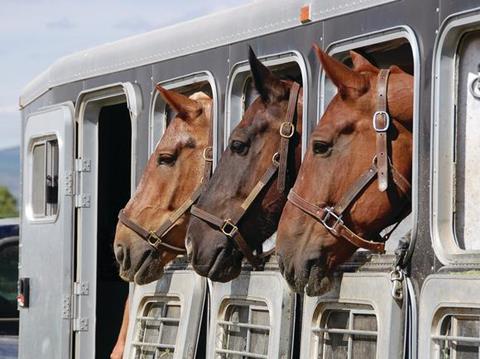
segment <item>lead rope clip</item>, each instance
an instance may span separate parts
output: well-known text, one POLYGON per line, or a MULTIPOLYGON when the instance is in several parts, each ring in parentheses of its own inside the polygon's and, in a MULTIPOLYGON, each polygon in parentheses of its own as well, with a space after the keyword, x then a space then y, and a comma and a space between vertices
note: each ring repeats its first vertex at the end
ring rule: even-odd
POLYGON ((405 277, 404 272, 400 267, 396 267, 395 269, 390 272, 390 280, 392 284, 392 288, 391 293, 392 296, 395 300, 400 301, 403 299, 403 285, 405 277))

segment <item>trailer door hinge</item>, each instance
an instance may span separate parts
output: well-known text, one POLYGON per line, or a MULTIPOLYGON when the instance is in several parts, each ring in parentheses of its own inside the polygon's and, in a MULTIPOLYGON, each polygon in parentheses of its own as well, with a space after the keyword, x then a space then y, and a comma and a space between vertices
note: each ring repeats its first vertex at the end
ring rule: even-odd
POLYGON ((77 194, 75 197, 75 204, 76 208, 89 208, 90 206, 91 199, 90 194, 84 193, 80 194, 77 194))
POLYGON ((78 332, 79 331, 88 331, 88 318, 75 318, 73 322, 73 330, 78 332))
POLYGON ((84 296, 89 295, 89 283, 87 282, 74 282, 74 294, 77 295, 82 295, 84 296))
POLYGON ((91 160, 87 159, 86 159, 79 158, 75 159, 75 170, 78 172, 90 172, 91 168, 91 160))

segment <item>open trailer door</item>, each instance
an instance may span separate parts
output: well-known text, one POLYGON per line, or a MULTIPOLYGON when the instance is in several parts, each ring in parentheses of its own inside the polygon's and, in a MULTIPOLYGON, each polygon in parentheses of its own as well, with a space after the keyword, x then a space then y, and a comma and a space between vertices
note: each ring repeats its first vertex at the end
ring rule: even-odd
POLYGON ((73 188, 74 128, 73 105, 71 102, 49 107, 28 116, 25 123, 23 143, 23 178, 19 278, 19 301, 20 313, 19 358, 43 358, 60 359, 71 358, 72 291, 73 210, 74 206, 73 188))

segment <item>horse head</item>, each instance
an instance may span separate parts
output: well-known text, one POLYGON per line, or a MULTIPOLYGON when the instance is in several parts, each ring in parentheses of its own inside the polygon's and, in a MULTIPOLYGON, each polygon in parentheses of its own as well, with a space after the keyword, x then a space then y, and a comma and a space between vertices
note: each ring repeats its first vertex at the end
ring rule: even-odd
POLYGON ((356 52, 351 52, 353 70, 323 52, 317 45, 316 52, 326 73, 338 90, 310 137, 310 142, 297 179, 281 217, 277 234, 277 253, 281 270, 287 281, 294 290, 312 295, 321 294, 331 287, 332 271, 360 247, 382 252, 384 239, 378 234, 386 227, 403 219, 409 212, 411 207, 409 202, 412 159, 413 77, 396 66, 390 67, 389 71, 381 71, 356 52))
POLYGON ((286 201, 287 189, 293 184, 301 159, 301 124, 303 99, 299 85, 291 81, 281 80, 259 61, 250 48, 249 62, 254 83, 259 95, 247 109, 241 121, 232 132, 226 149, 205 191, 201 196, 196 206, 192 208, 192 214, 187 235, 187 249, 190 260, 196 272, 215 281, 227 282, 240 274, 242 257, 246 257, 255 267, 258 258, 252 251, 259 252, 263 242, 275 232, 281 212, 286 201), (291 115, 289 121, 285 120, 288 111, 291 115), (279 148, 291 148, 285 152, 279 148))
POLYGON ((143 284, 159 279, 162 275, 164 266, 179 254, 185 252, 184 245, 192 194, 197 192, 204 176, 205 158, 205 150, 208 149, 211 123, 212 99, 203 92, 199 92, 187 97, 179 93, 157 86, 161 96, 176 113, 148 161, 146 167, 136 191, 119 216, 114 243, 114 252, 120 267, 120 276, 125 280, 143 284))

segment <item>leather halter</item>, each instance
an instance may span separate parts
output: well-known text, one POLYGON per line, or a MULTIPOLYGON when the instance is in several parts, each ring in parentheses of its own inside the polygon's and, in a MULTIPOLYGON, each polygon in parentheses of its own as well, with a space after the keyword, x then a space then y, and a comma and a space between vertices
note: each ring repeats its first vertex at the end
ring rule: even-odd
POLYGON ((300 86, 297 82, 293 82, 290 93, 287 111, 285 119, 281 125, 279 131, 281 138, 279 151, 274 154, 272 158, 272 163, 267 169, 238 209, 234 209, 230 217, 223 219, 196 206, 192 206, 191 214, 200 219, 213 225, 225 235, 228 239, 233 241, 236 246, 242 253, 255 270, 262 267, 264 258, 271 254, 273 251, 255 254, 243 237, 238 228, 238 224, 259 194, 270 181, 273 176, 278 172, 277 181, 277 188, 280 193, 284 192, 286 184, 288 154, 290 139, 295 133, 295 126, 294 122, 300 86))
MULTIPOLYGON (((119 213, 118 217, 121 223, 141 237, 144 240, 148 242, 151 246, 157 250, 162 249, 166 251, 177 255, 187 253, 186 249, 169 244, 163 241, 163 239, 170 230, 175 226, 177 221, 187 212, 198 199, 203 190, 206 183, 210 178, 211 176, 213 162, 212 129, 209 129, 209 135, 208 146, 204 148, 202 156, 205 162, 204 173, 202 182, 200 185, 187 200, 185 200, 179 208, 169 216, 167 220, 155 231, 150 231, 128 218, 123 209, 119 213)), ((213 109, 211 109, 211 117, 213 114, 213 109)))
MULTIPOLYGON (((378 179, 378 189, 382 192, 388 188, 388 179, 390 174, 393 181, 402 194, 410 201, 410 194, 411 184, 399 172, 392 164, 389 157, 387 144, 388 140, 388 130, 390 126, 390 119, 387 109, 387 89, 389 74, 390 70, 382 69, 378 75, 377 92, 377 110, 373 116, 373 127, 376 132, 377 139, 376 146, 376 153, 371 165, 356 181, 336 205, 332 206, 321 207, 310 203, 300 196, 292 189, 288 196, 288 200, 294 205, 317 220, 331 233, 336 236, 342 237, 357 247, 367 249, 374 252, 385 253, 385 243, 367 240, 356 234, 346 226, 342 218, 345 212, 364 190, 368 187, 376 176, 378 179)), ((393 229, 382 238, 385 242, 393 231, 393 229)))

